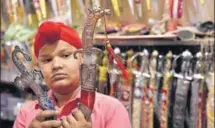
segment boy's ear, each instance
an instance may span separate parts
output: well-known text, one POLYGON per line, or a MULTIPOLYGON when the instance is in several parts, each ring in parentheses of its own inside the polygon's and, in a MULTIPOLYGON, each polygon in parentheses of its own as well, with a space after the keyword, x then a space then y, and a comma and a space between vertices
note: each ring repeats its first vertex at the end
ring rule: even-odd
POLYGON ((78 58, 81 65, 83 62, 83 54, 79 53, 78 54, 78 58))

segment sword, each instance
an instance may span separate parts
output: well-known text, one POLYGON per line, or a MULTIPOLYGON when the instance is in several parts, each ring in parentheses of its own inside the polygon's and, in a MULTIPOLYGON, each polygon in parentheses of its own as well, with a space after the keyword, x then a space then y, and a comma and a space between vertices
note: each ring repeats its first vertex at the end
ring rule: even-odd
POLYGON ((132 56, 131 61, 135 59, 138 56, 142 56, 141 65, 140 71, 137 71, 133 70, 133 72, 136 77, 134 87, 133 93, 133 97, 132 102, 133 100, 132 109, 132 127, 137 128, 141 128, 142 126, 143 119, 141 118, 144 118, 143 112, 144 113, 143 107, 144 103, 143 102, 143 98, 145 94, 144 93, 144 86, 146 86, 148 81, 150 77, 150 75, 148 73, 148 54, 149 54, 147 50, 145 49, 144 48, 143 52, 139 52, 135 54, 132 56))
POLYGON ((148 120, 147 124, 148 123, 147 127, 149 128, 153 128, 154 126, 154 108, 155 106, 154 101, 154 97, 157 97, 154 94, 155 89, 156 91, 156 78, 157 70, 156 72, 157 67, 157 63, 158 51, 156 50, 155 49, 152 53, 149 66, 150 74, 151 75, 149 84, 148 93, 147 91, 148 95, 148 98, 147 96, 149 103, 148 107, 147 105, 148 109, 148 113, 149 112, 147 116, 148 120))
POLYGON ((127 54, 127 64, 129 77, 127 91, 128 92, 127 96, 127 98, 128 96, 127 101, 128 99, 126 107, 129 113, 129 117, 133 116, 131 115, 132 111, 132 105, 131 107, 132 103, 132 88, 134 80, 134 73, 133 75, 132 70, 138 70, 137 67, 137 60, 132 60, 131 62, 131 58, 134 54, 134 51, 131 49, 126 52, 127 54))
MULTIPOLYGON (((133 74, 131 70, 127 69, 128 77, 128 79, 124 79, 121 75, 120 80, 120 100, 123 104, 127 110, 130 118, 131 116, 131 107, 132 87, 133 74)), ((121 53, 122 58, 123 57, 122 59, 127 61, 125 61, 124 60, 124 64, 129 61, 128 60, 129 59, 131 58, 131 56, 129 56, 130 53, 128 55, 127 57, 129 58, 127 60, 126 59, 125 57, 127 53, 121 53)), ((129 52, 131 51, 129 49, 128 53, 129 52)), ((128 66, 128 63, 127 64, 128 66)))
POLYGON ((171 51, 169 51, 166 56, 165 59, 164 75, 163 82, 163 86, 161 92, 161 107, 160 112, 161 116, 160 121, 160 128, 168 128, 168 112, 169 108, 168 110, 169 104, 169 91, 170 85, 173 75, 171 71, 170 72, 171 66, 171 61, 173 56, 171 51))
POLYGON ((77 53, 82 53, 83 55, 84 61, 80 68, 80 77, 81 91, 81 95, 80 102, 78 106, 78 107, 83 113, 86 119, 86 120, 90 120, 90 118, 94 104, 95 100, 95 95, 96 75, 96 53, 97 55, 100 51, 99 49, 95 48, 93 48, 93 36, 95 28, 97 21, 105 15, 110 15, 110 10, 108 9, 103 9, 100 8, 96 9, 88 9, 88 13, 87 20, 85 24, 84 29, 82 35, 82 45, 83 49, 80 49, 76 51, 75 50, 74 57, 75 58, 77 59, 77 53))
MULTIPOLYGON (((204 81, 201 82, 202 88, 199 89, 201 89, 201 93, 199 94, 201 98, 199 101, 199 111, 201 108, 201 111, 200 111, 198 120, 200 127, 204 128, 207 127, 207 122, 206 107, 207 101, 208 91, 208 87, 205 83, 205 78, 204 81)), ((212 54, 208 52, 209 48, 208 50, 208 44, 206 44, 206 48, 205 50, 204 57, 203 61, 204 61, 202 65, 203 65, 202 67, 204 76, 208 75, 207 74, 210 70, 209 71, 210 67, 210 59, 211 61, 212 54)))
MULTIPOLYGON (((28 71, 26 67, 24 65, 19 59, 17 55, 19 53, 20 53, 24 56, 27 61, 31 61, 31 57, 17 46, 15 46, 15 48, 13 52, 12 53, 12 58, 13 62, 17 68, 21 73, 21 76, 17 76, 14 81, 14 83, 19 89, 23 90, 26 88, 31 88, 36 95, 39 99, 38 99, 40 107, 44 110, 55 110, 53 102, 48 96, 46 91, 43 90, 42 87, 35 82, 37 76, 38 78, 39 76, 39 80, 42 80, 43 78, 41 72, 35 71, 37 70, 32 71, 28 71)), ((46 118, 50 120, 52 119, 56 119, 56 117, 49 117, 51 118, 46 118)))
POLYGON ((207 107, 206 105, 207 109, 207 128, 214 128, 214 88, 215 90, 214 85, 214 71, 209 73, 209 79, 211 80, 206 83, 211 86, 208 90, 209 90, 207 102, 207 107))
POLYGON ((121 52, 119 48, 117 47, 115 47, 113 51, 112 47, 111 49, 113 52, 113 54, 110 53, 107 47, 107 50, 110 55, 109 57, 109 61, 112 61, 112 70, 110 70, 110 80, 111 88, 110 95, 118 99, 120 99, 120 94, 121 94, 120 90, 121 86, 120 84, 120 80, 122 80, 121 76, 122 76, 121 72, 117 69, 118 65, 117 66, 117 62, 113 55, 117 56, 117 58, 120 53, 121 52))
POLYGON ((186 109, 187 99, 188 91, 192 78, 190 70, 191 70, 190 66, 190 61, 192 58, 192 54, 187 50, 182 53, 182 55, 183 61, 181 67, 181 73, 179 74, 174 73, 174 77, 176 77, 178 78, 176 91, 175 96, 175 102, 173 110, 173 128, 184 128, 184 124, 186 109))
POLYGON ((204 76, 202 75, 203 71, 202 73, 203 65, 203 57, 201 53, 202 52, 198 52, 196 55, 196 57, 197 59, 195 68, 194 73, 193 79, 191 87, 191 107, 192 109, 190 111, 190 124, 189 124, 191 128, 200 128, 201 118, 201 114, 197 114, 200 113, 201 113, 201 104, 198 100, 202 98, 198 96, 202 95, 198 93, 202 93, 202 89, 204 80, 204 76))
POLYGON ((208 108, 206 108, 207 112, 207 128, 213 128, 214 126, 214 88, 215 90, 214 86, 215 88, 214 83, 214 60, 213 47, 211 47, 211 53, 209 53, 209 57, 210 63, 208 64, 210 64, 209 68, 208 79, 206 79, 206 82, 208 86, 209 84, 208 88, 209 92, 208 93, 207 103, 206 107, 208 108))
POLYGON ((159 124, 160 118, 160 109, 159 111, 160 105, 160 92, 162 85, 163 73, 164 57, 161 55, 159 55, 158 58, 157 74, 156 75, 156 85, 154 93, 154 101, 155 111, 154 109, 155 113, 155 116, 154 125, 159 126, 160 122, 159 124))

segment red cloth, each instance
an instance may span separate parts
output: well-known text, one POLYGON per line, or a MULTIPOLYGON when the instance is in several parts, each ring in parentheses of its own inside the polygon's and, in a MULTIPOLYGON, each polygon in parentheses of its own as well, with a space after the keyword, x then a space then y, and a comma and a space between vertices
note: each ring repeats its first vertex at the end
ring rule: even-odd
POLYGON ((72 28, 60 22, 46 21, 39 26, 39 27, 35 37, 34 44, 34 52, 36 57, 38 57, 39 53, 39 51, 43 46, 44 44, 49 43, 53 43, 59 40, 62 40, 72 45, 78 49, 82 47, 81 40, 77 32, 72 28))

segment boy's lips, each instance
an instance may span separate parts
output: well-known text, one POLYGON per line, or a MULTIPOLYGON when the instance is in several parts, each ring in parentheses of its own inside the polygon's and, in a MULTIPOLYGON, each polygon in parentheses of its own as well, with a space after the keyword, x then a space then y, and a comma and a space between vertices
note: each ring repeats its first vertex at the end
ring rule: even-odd
POLYGON ((63 79, 67 77, 68 75, 64 73, 56 73, 50 78, 55 80, 62 79, 63 79))

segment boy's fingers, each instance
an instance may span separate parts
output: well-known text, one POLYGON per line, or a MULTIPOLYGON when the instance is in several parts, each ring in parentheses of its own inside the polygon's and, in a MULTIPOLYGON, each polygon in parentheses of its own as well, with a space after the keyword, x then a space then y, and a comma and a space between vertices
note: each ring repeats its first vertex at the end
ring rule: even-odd
POLYGON ((77 121, 86 121, 86 120, 83 113, 78 109, 74 109, 72 112, 72 114, 77 121))
POLYGON ((61 126, 62 124, 62 122, 58 120, 48 120, 50 121, 45 121, 41 123, 41 126, 45 128, 52 128, 52 127, 56 128, 61 126))
POLYGON ((71 114, 67 116, 67 121, 70 122, 68 123, 72 125, 77 123, 77 120, 71 115, 73 114, 71 114))
POLYGON ((68 123, 70 122, 68 122, 66 117, 65 116, 62 120, 62 126, 65 128, 67 128, 71 126, 72 125, 68 123))
POLYGON ((43 120, 47 117, 55 116, 58 115, 58 112, 53 110, 47 110, 39 112, 36 116, 36 119, 39 121, 45 121, 43 120))

